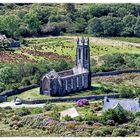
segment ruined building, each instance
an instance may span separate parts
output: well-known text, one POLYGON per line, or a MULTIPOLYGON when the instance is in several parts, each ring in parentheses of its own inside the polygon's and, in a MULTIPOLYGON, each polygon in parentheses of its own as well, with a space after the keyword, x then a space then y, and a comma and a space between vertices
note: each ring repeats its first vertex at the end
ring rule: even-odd
POLYGON ((40 94, 43 94, 53 96, 64 96, 69 94, 70 93, 87 89, 91 86, 91 82, 90 63, 90 52, 89 43, 89 39, 85 40, 82 36, 82 38, 81 40, 77 39, 76 58, 76 66, 73 68, 72 69, 59 72, 57 72, 54 70, 51 71, 43 76, 41 80, 40 87, 40 94))

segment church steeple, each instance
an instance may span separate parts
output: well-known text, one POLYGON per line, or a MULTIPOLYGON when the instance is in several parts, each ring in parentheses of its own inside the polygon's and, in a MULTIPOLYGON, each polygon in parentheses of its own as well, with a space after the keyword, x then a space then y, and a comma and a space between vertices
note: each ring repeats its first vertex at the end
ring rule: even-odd
POLYGON ((85 39, 83 36, 80 41, 78 37, 77 41, 76 56, 76 65, 78 65, 80 63, 82 66, 83 67, 89 70, 90 72, 90 53, 89 42, 89 38, 85 39))

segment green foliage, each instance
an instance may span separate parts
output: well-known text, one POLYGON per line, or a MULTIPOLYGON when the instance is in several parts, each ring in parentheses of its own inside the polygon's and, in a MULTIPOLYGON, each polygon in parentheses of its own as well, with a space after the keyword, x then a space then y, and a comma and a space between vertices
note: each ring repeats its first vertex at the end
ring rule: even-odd
POLYGON ((30 78, 28 77, 24 77, 21 82, 21 84, 24 86, 32 84, 30 82, 30 78))
POLYGON ((42 108, 44 108, 44 111, 49 111, 55 109, 56 105, 51 103, 48 104, 47 102, 46 105, 42 108))
POLYGON ((43 113, 43 109, 38 107, 34 108, 31 110, 32 114, 38 114, 43 113))
POLYGON ((59 35, 65 33, 86 33, 91 34, 95 36, 135 36, 139 37, 139 13, 140 5, 138 4, 86 4, 82 5, 78 4, 67 3, 65 4, 43 4, 45 5, 37 4, 21 4, 23 5, 15 4, 10 4, 2 6, 0 10, 0 33, 7 35, 9 37, 17 38, 30 36, 55 35, 59 35))
POLYGON ((103 114, 103 118, 105 121, 109 120, 113 120, 118 123, 120 124, 130 121, 134 119, 134 115, 130 112, 126 110, 125 110, 119 105, 114 109, 109 109, 105 112, 103 114))
POLYGON ((61 119, 64 121, 72 121, 73 120, 70 116, 67 115, 61 119))
POLYGON ((82 120, 87 121, 91 121, 100 122, 101 121, 101 117, 98 116, 91 112, 89 112, 85 113, 82 117, 82 120))
POLYGON ((126 87, 124 86, 119 88, 120 97, 123 98, 133 98, 135 95, 132 88, 130 87, 126 87))
POLYGON ((139 111, 137 112, 136 112, 135 116, 140 118, 140 111, 139 111))
POLYGON ((127 135, 128 133, 127 129, 121 128, 116 128, 118 129, 114 129, 112 133, 112 136, 117 137, 115 136, 119 136, 123 137, 127 135))
POLYGON ((25 116, 31 114, 30 110, 28 108, 22 107, 24 108, 17 109, 15 112, 15 114, 22 117, 23 116, 25 116))
POLYGON ((140 57, 138 57, 135 61, 136 67, 139 68, 140 68, 140 57))

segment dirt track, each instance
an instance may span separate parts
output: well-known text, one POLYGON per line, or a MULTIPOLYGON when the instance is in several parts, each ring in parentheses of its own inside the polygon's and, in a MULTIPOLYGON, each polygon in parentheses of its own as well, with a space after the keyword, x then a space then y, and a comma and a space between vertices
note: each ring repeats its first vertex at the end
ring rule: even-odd
MULTIPOLYGON (((140 48, 140 44, 139 43, 135 43, 123 41, 116 40, 104 38, 99 37, 101 38, 97 37, 99 38, 95 37, 89 37, 90 41, 96 44, 97 45, 102 45, 117 46, 127 46, 136 47, 140 48)), ((74 38, 76 41, 77 37, 78 36, 58 36, 61 37, 70 38, 74 38)))

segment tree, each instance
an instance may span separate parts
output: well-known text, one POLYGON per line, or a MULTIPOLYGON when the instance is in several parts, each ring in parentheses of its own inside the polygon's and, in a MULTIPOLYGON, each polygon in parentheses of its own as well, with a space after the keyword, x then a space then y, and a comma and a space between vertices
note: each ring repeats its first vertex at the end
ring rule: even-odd
POLYGON ((84 18, 77 18, 75 23, 74 23, 76 27, 76 32, 80 33, 85 31, 86 26, 87 24, 84 18))
POLYGON ((109 120, 113 120, 118 123, 121 124, 129 121, 134 119, 134 115, 130 112, 126 110, 125 111, 119 103, 116 107, 117 108, 111 109, 109 109, 103 113, 103 118, 105 121, 109 120))
POLYGON ((7 66, 8 67, 1 68, 0 71, 0 82, 5 83, 3 84, 8 84, 14 82, 14 76, 12 68, 7 66))
POLYGON ((123 7, 120 7, 117 11, 118 16, 122 18, 126 15, 127 15, 127 9, 123 7))
POLYGON ((75 4, 69 3, 65 3, 67 4, 63 4, 63 6, 67 13, 68 11, 70 13, 75 11, 75 4))
POLYGON ((134 34, 134 30, 135 24, 137 20, 137 18, 133 15, 128 15, 124 17, 123 20, 124 28, 122 33, 121 34, 121 35, 126 36, 133 36, 134 34))
POLYGON ((32 35, 35 35, 33 34, 37 35, 38 31, 40 30, 41 24, 41 23, 38 18, 36 13, 30 12, 24 16, 24 20, 28 27, 32 35))
POLYGON ((19 29, 18 31, 20 24, 20 18, 19 20, 18 16, 14 15, 2 15, 4 16, 0 16, 0 20, 1 18, 0 23, 0 31, 1 31, 6 34, 6 35, 10 37, 17 38, 19 37, 19 29))
POLYGON ((140 68, 140 57, 138 57, 135 61, 136 67, 139 68, 140 68))
POLYGON ((140 37, 140 16, 139 18, 138 16, 137 21, 134 28, 134 34, 136 37, 140 37))
POLYGON ((100 19, 103 30, 104 36, 115 36, 119 34, 120 34, 120 33, 122 30, 122 24, 120 19, 115 17, 107 16, 103 16, 105 17, 101 17, 100 19))
POLYGON ((91 34, 95 36, 102 36, 103 34, 103 29, 101 24, 100 19, 95 17, 95 18, 90 19, 89 21, 87 31, 88 29, 88 34, 91 34))
POLYGON ((102 5, 100 4, 93 4, 93 5, 89 7, 89 13, 91 18, 94 17, 96 17, 107 16, 109 11, 109 7, 107 5, 103 4, 102 5))

